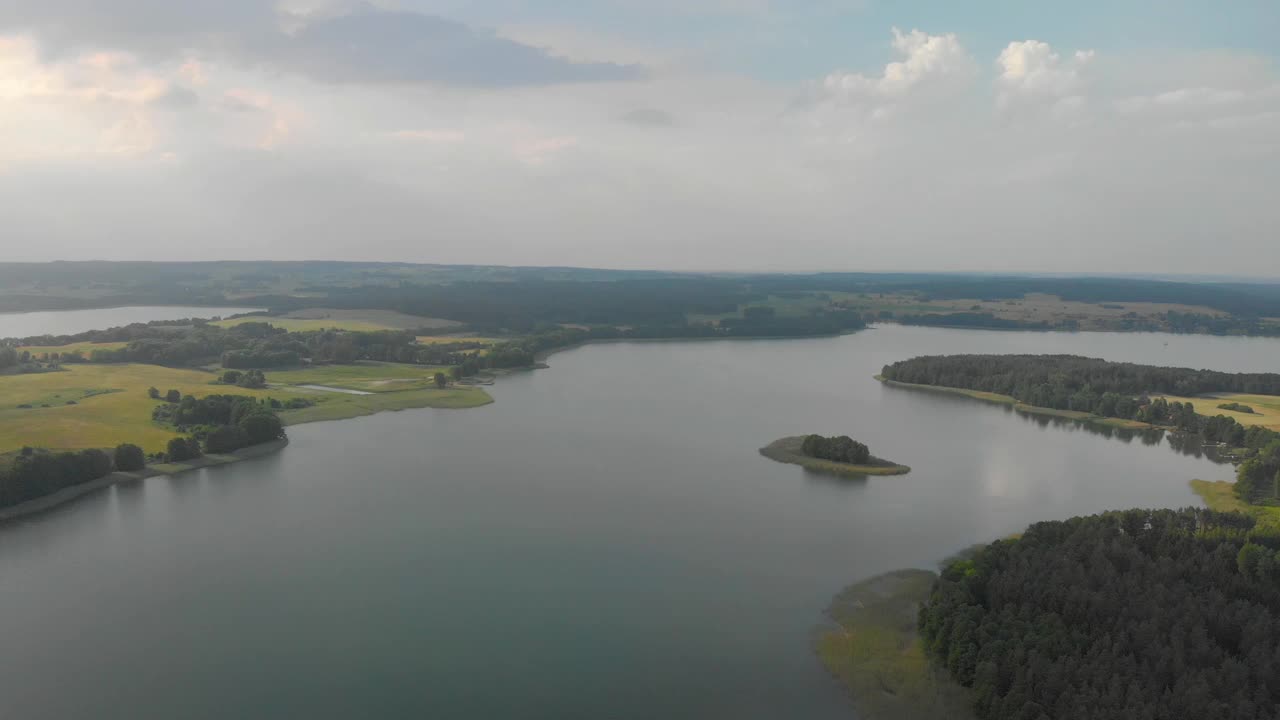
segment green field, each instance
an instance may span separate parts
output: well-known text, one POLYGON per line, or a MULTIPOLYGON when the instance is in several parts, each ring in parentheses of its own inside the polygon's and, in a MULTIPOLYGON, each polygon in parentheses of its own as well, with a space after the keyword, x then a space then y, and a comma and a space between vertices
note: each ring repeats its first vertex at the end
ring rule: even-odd
POLYGON ((334 330, 345 330, 359 332, 368 332, 397 329, 391 326, 375 322, 355 320, 320 319, 305 319, 261 316, 252 316, 218 321, 212 324, 228 328, 251 322, 265 322, 275 327, 292 332, 316 331, 329 329, 334 330))
POLYGON ((295 311, 280 316, 251 316, 218 321, 214 324, 224 327, 230 327, 249 322, 267 322, 273 326, 293 332, 315 331, 328 329, 367 332, 386 330, 414 330, 422 328, 445 329, 460 326, 456 322, 434 318, 410 315, 389 310, 370 309, 356 310, 314 308, 295 311))
POLYGON ((798 465, 815 472, 847 476, 877 476, 900 475, 910 472, 910 467, 885 460, 874 458, 877 462, 865 465, 857 465, 827 460, 804 455, 801 448, 805 436, 794 436, 780 439, 760 449, 760 454, 778 462, 798 465))
POLYGON ((267 371, 267 379, 270 385, 320 385, 367 392, 380 393, 435 388, 434 376, 437 372, 449 375, 450 368, 443 366, 432 366, 362 361, 347 365, 321 365, 303 368, 277 371, 267 371))
MULTIPOLYGON (((412 382, 397 386, 385 385, 374 395, 359 396, 303 389, 284 384, 268 370, 267 377, 272 386, 259 391, 212 383, 217 376, 205 371, 136 364, 76 364, 57 372, 0 376, 0 454, 28 446, 54 449, 109 448, 123 442, 137 443, 148 452, 162 451, 169 439, 178 434, 150 420, 153 408, 161 402, 148 397, 147 390, 151 385, 163 392, 173 388, 185 395, 233 394, 282 400, 303 397, 315 402, 315 406, 280 413, 286 424, 355 417, 381 411, 421 407, 469 408, 493 402, 483 389, 451 387, 441 390, 426 386, 426 378, 437 369, 406 365, 377 364, 372 368, 357 365, 346 382, 370 382, 391 377, 417 378, 412 382)), ((343 366, 317 370, 318 384, 330 384, 343 366)))
POLYGON ((930 661, 924 651, 916 630, 918 608, 928 599, 936 574, 922 570, 900 570, 863 581, 848 588, 835 598, 827 613, 834 626, 818 634, 815 642, 817 654, 827 669, 843 683, 851 694, 859 716, 879 720, 964 720, 972 717, 969 692, 948 677, 946 671, 930 661))
POLYGON ((1280 531, 1280 507, 1251 505, 1238 498, 1234 492, 1234 483, 1230 481, 1216 481, 1192 480, 1190 484, 1194 492, 1201 497, 1207 507, 1213 510, 1225 512, 1240 512, 1254 517, 1258 522, 1260 528, 1272 531, 1280 531))
POLYGON ((1260 425, 1270 429, 1280 431, 1280 396, 1223 393, 1197 397, 1187 397, 1168 395, 1163 395, 1168 401, 1191 402, 1195 407, 1197 413, 1208 416, 1224 415, 1232 418, 1244 426, 1260 425), (1222 409, 1217 406, 1228 403, 1238 403, 1253 408, 1254 413, 1246 413, 1222 409))
POLYGON ((101 343, 83 342, 57 346, 23 346, 18 348, 19 352, 28 351, 34 356, 39 356, 45 353, 56 353, 80 352, 84 357, 88 358, 94 349, 104 349, 113 350, 122 348, 127 344, 123 342, 105 342, 101 343))

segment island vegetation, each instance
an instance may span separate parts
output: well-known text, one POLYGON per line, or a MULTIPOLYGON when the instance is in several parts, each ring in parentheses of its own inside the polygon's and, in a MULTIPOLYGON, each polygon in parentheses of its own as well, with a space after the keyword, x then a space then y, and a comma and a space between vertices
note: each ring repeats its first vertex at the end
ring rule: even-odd
POLYGON ((1280 634, 1279 534, 1259 527, 1251 516, 1200 509, 1133 510, 1034 524, 1018 539, 997 541, 945 568, 918 620, 925 651, 960 684, 970 689, 974 710, 983 720, 1064 718, 1273 718, 1280 706, 1280 687, 1274 682, 1280 634))
POLYGON ((800 465, 808 470, 829 474, 852 476, 881 475, 900 475, 910 471, 910 467, 872 456, 867 446, 846 436, 826 437, 811 434, 806 436, 797 436, 782 438, 760 449, 762 455, 778 462, 800 465))

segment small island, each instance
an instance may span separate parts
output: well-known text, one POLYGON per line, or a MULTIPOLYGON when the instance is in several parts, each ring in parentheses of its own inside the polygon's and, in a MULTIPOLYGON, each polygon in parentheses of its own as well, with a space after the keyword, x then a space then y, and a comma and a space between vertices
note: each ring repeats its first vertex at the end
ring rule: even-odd
POLYGON ((795 464, 816 472, 850 476, 881 475, 900 475, 910 472, 910 467, 872 456, 866 445, 846 436, 828 437, 812 434, 811 435, 786 437, 773 442, 759 450, 762 455, 778 462, 795 464))

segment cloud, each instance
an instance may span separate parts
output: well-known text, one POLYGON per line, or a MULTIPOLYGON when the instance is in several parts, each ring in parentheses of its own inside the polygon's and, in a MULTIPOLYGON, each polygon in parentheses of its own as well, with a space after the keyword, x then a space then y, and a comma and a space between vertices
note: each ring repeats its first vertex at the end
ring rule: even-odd
POLYGON ((894 27, 892 47, 903 59, 886 64, 880 76, 869 76, 859 73, 834 73, 823 79, 822 88, 829 97, 851 100, 890 100, 925 91, 948 93, 969 86, 976 74, 976 63, 960 42, 955 34, 931 35, 917 29, 905 33, 894 27))
POLYGON ((443 18, 411 12, 389 11, 367 6, 351 13, 309 21, 292 34, 271 36, 254 48, 268 61, 305 74, 319 81, 345 83, 420 83, 489 88, 632 80, 641 76, 639 67, 601 62, 573 62, 523 44, 443 18))
POLYGON ((1085 74, 1095 57, 1093 50, 1077 51, 1066 61, 1047 43, 1036 40, 1010 42, 995 61, 999 72, 997 79, 998 92, 997 101, 1000 108, 1007 110, 1019 104, 1040 104, 1061 109, 1079 107, 1088 83, 1085 74))
POLYGON ((671 114, 661 110, 652 108, 638 108, 623 114, 620 118, 623 123, 634 126, 655 128, 672 127, 676 125, 675 119, 671 114))
POLYGON ((465 141, 466 133, 458 130, 436 129, 418 129, 414 130, 401 130, 392 132, 391 136, 397 139, 422 141, 430 143, 451 144, 465 141))
POLYGON ((431 84, 493 88, 634 80, 643 74, 639 66, 605 62, 575 62, 522 43, 445 18, 414 12, 384 9, 362 2, 346 12, 282 12, 268 0, 224 0, 190 3, 167 0, 114 0, 110 4, 89 0, 12 0, 7 9, 0 9, 0 29, 33 33, 48 56, 58 57, 98 48, 122 49, 145 57, 170 57, 192 52, 244 62, 269 64, 325 82, 431 84))

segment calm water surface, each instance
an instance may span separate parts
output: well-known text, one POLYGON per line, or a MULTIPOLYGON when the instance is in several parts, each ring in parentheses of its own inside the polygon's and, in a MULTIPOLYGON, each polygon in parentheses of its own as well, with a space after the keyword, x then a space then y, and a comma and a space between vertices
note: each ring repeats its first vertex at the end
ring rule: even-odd
POLYGON ((190 318, 210 318, 254 311, 252 308, 202 307, 172 306, 132 306, 125 307, 68 311, 50 311, 19 313, 0 313, 0 338, 75 334, 87 331, 160 320, 176 320, 190 318))
POLYGON ((111 489, 61 510, 0 529, 0 718, 849 718, 853 711, 810 653, 809 636, 830 597, 851 581, 903 566, 930 567, 955 550, 1021 529, 1030 522, 1113 508, 1194 505, 1189 478, 1230 478, 1230 469, 1156 445, 1099 436, 1074 426, 1043 426, 997 406, 880 386, 872 377, 886 362, 930 352, 1072 352, 1115 359, 1245 370, 1276 370, 1280 341, 1166 335, 1009 333, 888 327, 836 339, 598 345, 554 355, 550 369, 504 379, 493 389, 497 404, 467 411, 419 410, 291 428, 292 446, 271 458, 111 489), (781 436, 808 432, 849 433, 915 470, 907 476, 854 481, 823 478, 757 456, 757 448, 781 436))

